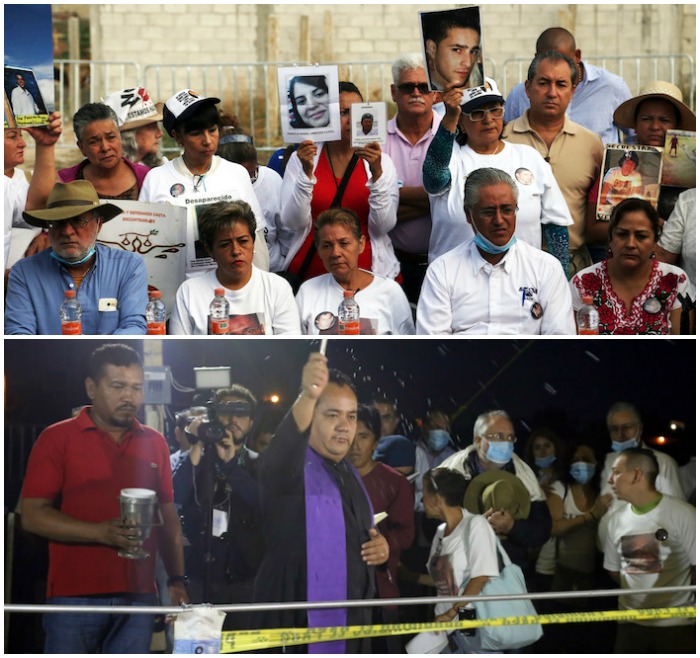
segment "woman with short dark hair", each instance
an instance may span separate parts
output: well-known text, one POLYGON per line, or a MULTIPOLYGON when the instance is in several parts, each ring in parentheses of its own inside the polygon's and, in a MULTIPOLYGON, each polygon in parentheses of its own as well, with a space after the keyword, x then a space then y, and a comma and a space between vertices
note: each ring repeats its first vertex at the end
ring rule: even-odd
POLYGON ((600 334, 679 334, 683 300, 694 306, 695 291, 684 271, 676 266, 660 262, 654 255, 660 233, 660 221, 658 213, 648 201, 634 198, 623 201, 615 207, 608 228, 608 258, 577 273, 570 283, 575 313, 582 307, 584 296, 591 296, 600 317, 600 334))
POLYGON ((76 165, 58 171, 58 180, 65 183, 77 180, 87 180, 93 185, 100 199, 117 199, 134 200, 138 199, 144 180, 150 169, 144 165, 132 162, 123 157, 122 141, 116 114, 109 106, 101 103, 88 103, 80 108, 73 117, 73 125, 78 147, 85 159, 76 165))
POLYGON ((243 201, 210 203, 201 213, 198 223, 199 235, 208 253, 217 265, 216 269, 188 279, 178 289, 169 329, 169 334, 186 335, 194 334, 203 335, 211 334, 209 308, 217 289, 222 289, 229 304, 229 333, 241 335, 260 334, 300 334, 299 318, 291 287, 282 277, 259 269, 253 264, 253 249, 255 241, 256 219, 250 206, 243 201))

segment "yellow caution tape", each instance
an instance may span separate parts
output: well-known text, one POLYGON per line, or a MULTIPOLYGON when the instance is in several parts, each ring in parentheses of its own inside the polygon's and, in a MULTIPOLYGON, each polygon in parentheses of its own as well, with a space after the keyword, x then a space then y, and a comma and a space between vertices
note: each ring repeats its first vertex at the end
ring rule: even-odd
POLYGON ((427 631, 435 631, 476 628, 487 626, 597 622, 604 621, 641 621, 677 618, 696 618, 696 606, 686 607, 562 613, 491 619, 457 621, 437 623, 394 624, 306 629, 269 629, 245 631, 228 631, 221 634, 221 653, 233 653, 338 640, 404 635, 427 631))

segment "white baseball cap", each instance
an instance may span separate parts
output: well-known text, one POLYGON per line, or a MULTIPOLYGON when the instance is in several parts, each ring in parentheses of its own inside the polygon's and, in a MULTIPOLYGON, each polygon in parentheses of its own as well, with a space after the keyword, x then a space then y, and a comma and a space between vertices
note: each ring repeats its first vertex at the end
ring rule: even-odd
POLYGON ((140 87, 134 87, 115 92, 103 99, 102 103, 109 106, 117 115, 119 130, 123 131, 138 128, 151 123, 163 120, 162 109, 162 103, 155 104, 150 97, 148 91, 140 87))
POLYGON ((167 134, 170 135, 177 122, 184 121, 202 108, 204 104, 216 104, 221 102, 219 98, 202 96, 193 90, 188 89, 184 89, 177 92, 166 101, 163 111, 163 121, 167 134))

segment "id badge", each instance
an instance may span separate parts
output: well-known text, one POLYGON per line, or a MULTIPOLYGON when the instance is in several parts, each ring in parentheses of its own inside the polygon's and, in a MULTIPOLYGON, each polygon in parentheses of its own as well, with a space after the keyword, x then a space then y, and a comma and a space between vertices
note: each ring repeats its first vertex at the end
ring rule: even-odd
POLYGON ((220 537, 227 531, 228 523, 228 517, 227 513, 221 510, 213 509, 212 530, 212 535, 216 537, 220 537))

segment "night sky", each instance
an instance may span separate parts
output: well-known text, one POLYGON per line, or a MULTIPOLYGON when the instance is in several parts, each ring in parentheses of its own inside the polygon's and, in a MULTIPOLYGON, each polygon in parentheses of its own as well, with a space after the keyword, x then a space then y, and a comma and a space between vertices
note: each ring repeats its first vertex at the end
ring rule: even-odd
MULTIPOLYGON (((607 442, 604 421, 606 411, 614 401, 625 400, 637 405, 645 419, 645 435, 661 431, 668 419, 683 420, 688 426, 684 443, 668 448, 685 453, 695 434, 695 340, 640 339, 606 340, 417 339, 330 340, 328 351, 330 364, 354 376, 361 402, 380 392, 396 402, 404 418, 410 422, 430 408, 441 408, 453 416, 453 425, 463 444, 471 442, 471 428, 477 415, 486 409, 505 408, 515 420, 520 450, 532 427, 549 425, 569 441, 584 439, 607 442)), ((85 359, 103 340, 21 340, 5 339, 6 424, 45 425, 67 417, 72 407, 86 403, 83 384, 85 359)), ((193 366, 232 366, 232 380, 249 387, 261 400, 275 392, 283 398, 279 406, 287 408, 297 393, 302 366, 309 351, 318 349, 318 342, 310 339, 263 340, 169 339, 163 341, 163 361, 169 366, 178 388, 194 387, 193 366)), ((173 411, 188 405, 193 395, 173 391, 173 411)), ((141 351, 143 339, 125 340, 141 351)))

